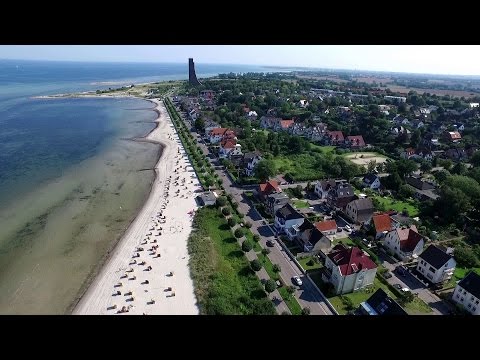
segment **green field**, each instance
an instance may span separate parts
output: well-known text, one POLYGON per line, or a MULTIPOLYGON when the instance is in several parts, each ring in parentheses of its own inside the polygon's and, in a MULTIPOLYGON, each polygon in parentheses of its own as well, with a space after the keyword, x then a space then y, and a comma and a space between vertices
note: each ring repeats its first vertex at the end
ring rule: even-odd
POLYGON ((194 230, 190 236, 188 246, 190 257, 190 268, 195 287, 195 291, 200 307, 201 314, 229 314, 234 315, 275 314, 274 306, 267 297, 262 285, 252 270, 237 241, 231 233, 226 221, 216 208, 204 207, 197 211, 194 222, 194 230))
POLYGON ((310 206, 308 202, 306 201, 300 200, 297 200, 293 201, 294 206, 298 209, 304 208, 308 208, 310 206))
POLYGON ((302 266, 304 270, 309 271, 307 270, 312 270, 319 269, 323 267, 321 263, 317 261, 314 260, 313 256, 302 258, 297 260, 302 266), (311 260, 313 261, 313 265, 308 265, 307 262, 308 264, 311 260))
POLYGON ((410 217, 414 217, 419 214, 419 210, 414 201, 413 200, 409 201, 402 201, 394 199, 390 197, 383 197, 379 195, 370 196, 377 200, 384 207, 386 211, 390 210, 394 210, 398 212, 402 212, 406 208, 410 217))

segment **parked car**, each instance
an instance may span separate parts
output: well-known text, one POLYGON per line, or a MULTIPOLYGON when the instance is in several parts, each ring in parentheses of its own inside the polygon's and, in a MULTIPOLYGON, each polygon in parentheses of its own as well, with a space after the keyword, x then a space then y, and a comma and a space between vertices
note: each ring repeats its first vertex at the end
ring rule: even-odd
POLYGON ((403 265, 401 265, 396 268, 397 273, 401 276, 406 276, 407 272, 407 268, 403 265))
POLYGON ((278 288, 279 288, 283 286, 283 284, 280 280, 276 280, 277 289, 278 288))
POLYGON ((348 224, 347 226, 346 224, 345 229, 347 232, 351 232, 352 230, 352 229, 348 224))
POLYGON ((341 232, 342 230, 342 228, 341 227, 337 227, 337 232, 341 232))
POLYGON ((402 286, 399 284, 393 284, 393 287, 398 290, 402 290, 402 286))
POLYGON ((272 247, 274 246, 274 242, 271 240, 267 240, 266 243, 267 246, 272 247))
POLYGON ((391 272, 387 271, 384 275, 384 278, 387 279, 391 278, 393 275, 391 272))
POLYGON ((293 281, 296 285, 301 286, 303 283, 301 279, 300 280, 299 276, 294 276, 293 279, 293 281))

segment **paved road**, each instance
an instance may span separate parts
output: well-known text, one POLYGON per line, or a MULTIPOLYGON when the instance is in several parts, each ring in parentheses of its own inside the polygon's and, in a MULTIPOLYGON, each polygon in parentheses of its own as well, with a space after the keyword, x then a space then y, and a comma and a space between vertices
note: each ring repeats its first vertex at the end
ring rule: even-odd
MULTIPOLYGON (((286 286, 293 285, 292 280, 292 276, 299 276, 302 280, 304 284, 300 287, 296 286, 297 289, 294 295, 302 308, 309 307, 312 315, 334 315, 308 278, 305 277, 301 271, 279 244, 275 242, 275 246, 270 248, 271 252, 268 256, 272 263, 279 265, 281 269, 280 276, 286 286)), ((274 241, 274 235, 270 228, 263 224, 263 218, 249 202, 247 198, 243 195, 244 189, 240 189, 233 184, 230 178, 224 171, 220 169, 220 164, 218 160, 212 158, 206 145, 202 143, 198 143, 204 154, 208 156, 217 173, 223 181, 223 185, 227 193, 231 194, 239 205, 238 210, 245 215, 245 221, 249 221, 253 224, 251 230, 254 234, 259 234, 261 237, 260 243, 263 247, 267 247, 266 243, 269 239, 274 241)), ((187 120, 187 127, 190 122, 187 120)), ((299 185, 295 183, 293 186, 299 185)))

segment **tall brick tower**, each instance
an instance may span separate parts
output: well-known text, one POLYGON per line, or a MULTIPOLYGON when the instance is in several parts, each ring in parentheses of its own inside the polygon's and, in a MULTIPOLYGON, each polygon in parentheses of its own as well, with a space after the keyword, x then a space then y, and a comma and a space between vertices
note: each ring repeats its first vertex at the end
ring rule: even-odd
POLYGON ((194 63, 193 58, 189 58, 189 84, 193 86, 196 86, 201 85, 196 76, 194 63))

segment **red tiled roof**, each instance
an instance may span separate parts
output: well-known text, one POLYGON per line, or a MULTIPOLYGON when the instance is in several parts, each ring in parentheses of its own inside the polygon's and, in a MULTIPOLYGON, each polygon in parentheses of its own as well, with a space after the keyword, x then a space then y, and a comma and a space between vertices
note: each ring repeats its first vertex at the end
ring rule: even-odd
POLYGON ((221 147, 226 149, 231 148, 229 149, 235 148, 236 142, 235 140, 230 139, 226 139, 221 142, 221 147))
POLYGON ((377 268, 376 264, 366 255, 365 255, 363 251, 357 247, 353 247, 349 249, 342 245, 336 245, 328 255, 327 255, 334 264, 339 267, 340 272, 342 276, 347 276, 358 272, 362 270, 368 270, 377 268))
POLYGON ((226 128, 212 128, 210 132, 210 136, 222 135, 222 136, 230 129, 226 128))
POLYGON ((284 129, 288 128, 294 124, 294 120, 281 120, 280 123, 281 128, 284 129))
POLYGON ((326 220, 328 221, 324 221, 316 223, 315 225, 318 230, 322 232, 325 231, 333 230, 337 228, 337 225, 335 220, 326 220))
POLYGON ((331 139, 338 141, 344 141, 344 136, 342 132, 343 131, 328 131, 328 134, 331 139))
POLYGON ((365 146, 365 143, 362 135, 357 135, 359 136, 347 136, 347 140, 353 145, 351 146, 365 146))
POLYGON ((410 252, 414 250, 417 245, 423 238, 417 231, 416 225, 413 225, 409 228, 403 228, 397 229, 397 233, 400 241, 400 250, 406 252, 410 252))
POLYGON ((269 194, 275 191, 280 192, 281 192, 281 190, 277 181, 273 180, 270 180, 265 183, 259 185, 260 191, 262 193, 265 195, 269 194))
POLYGON ((387 214, 380 214, 378 215, 374 215, 373 218, 374 225, 377 232, 390 231, 392 228, 392 221, 389 215, 387 214))
POLYGON ((452 141, 453 140, 461 139, 461 134, 457 131, 453 132, 450 132, 448 133, 452 141))

